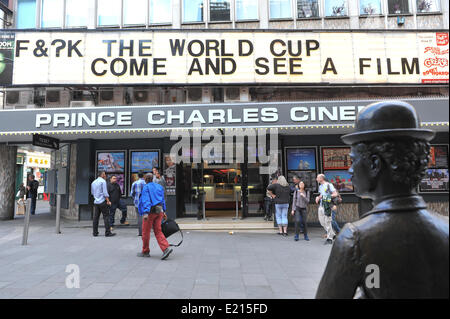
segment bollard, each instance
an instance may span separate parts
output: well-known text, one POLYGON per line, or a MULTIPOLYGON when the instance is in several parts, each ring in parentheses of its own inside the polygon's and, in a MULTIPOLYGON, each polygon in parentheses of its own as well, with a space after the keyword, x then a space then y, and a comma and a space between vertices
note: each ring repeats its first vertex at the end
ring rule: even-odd
POLYGON ((57 194, 57 198, 56 215, 56 234, 60 234, 60 224, 61 206, 61 194, 57 194))
POLYGON ((23 236, 22 245, 27 245, 28 233, 30 218, 31 202, 31 198, 27 198, 26 203, 26 210, 25 214, 24 223, 23 236))
POLYGON ((238 220, 239 218, 238 214, 239 212, 239 191, 237 191, 235 192, 236 198, 236 216, 232 219, 234 220, 238 220))

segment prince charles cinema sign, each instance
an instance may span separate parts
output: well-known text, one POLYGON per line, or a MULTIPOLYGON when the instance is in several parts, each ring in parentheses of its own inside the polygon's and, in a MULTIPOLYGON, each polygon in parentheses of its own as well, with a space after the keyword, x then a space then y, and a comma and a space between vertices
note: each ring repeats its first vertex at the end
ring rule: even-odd
POLYGON ((6 73, 1 79, 0 85, 13 86, 38 85, 108 85, 145 84, 163 85, 186 84, 240 84, 263 83, 322 84, 332 83, 353 84, 376 83, 448 83, 449 75, 448 59, 449 41, 448 32, 422 32, 412 31, 390 32, 353 32, 344 31, 328 32, 222 31, 136 30, 114 31, 99 31, 5 32, 1 33, 9 42, 0 47, 9 58, 4 60, 6 73))

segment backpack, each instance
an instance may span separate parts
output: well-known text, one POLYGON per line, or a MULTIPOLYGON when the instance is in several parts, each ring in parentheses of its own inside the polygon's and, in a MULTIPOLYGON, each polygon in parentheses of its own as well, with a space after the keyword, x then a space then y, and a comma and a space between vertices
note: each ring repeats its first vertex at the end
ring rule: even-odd
POLYGON ((322 205, 324 209, 324 214, 327 216, 331 216, 331 207, 333 206, 332 201, 332 197, 331 192, 329 188, 329 183, 327 184, 326 195, 322 197, 322 205))

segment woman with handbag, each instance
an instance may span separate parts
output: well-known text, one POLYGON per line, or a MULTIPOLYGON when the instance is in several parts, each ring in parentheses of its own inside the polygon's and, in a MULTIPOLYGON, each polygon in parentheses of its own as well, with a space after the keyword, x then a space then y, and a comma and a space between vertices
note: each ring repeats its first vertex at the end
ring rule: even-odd
POLYGON ((276 217, 276 221, 279 227, 279 235, 287 236, 288 217, 288 213, 290 198, 291 189, 284 176, 280 175, 275 183, 268 186, 267 190, 271 192, 274 199, 276 217))

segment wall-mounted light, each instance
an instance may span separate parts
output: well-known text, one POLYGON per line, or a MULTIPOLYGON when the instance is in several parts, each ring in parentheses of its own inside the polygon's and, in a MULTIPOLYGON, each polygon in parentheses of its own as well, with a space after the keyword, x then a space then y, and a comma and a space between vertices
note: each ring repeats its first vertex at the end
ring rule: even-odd
POLYGON ((400 26, 404 25, 405 21, 405 17, 399 16, 397 18, 397 24, 400 26))

